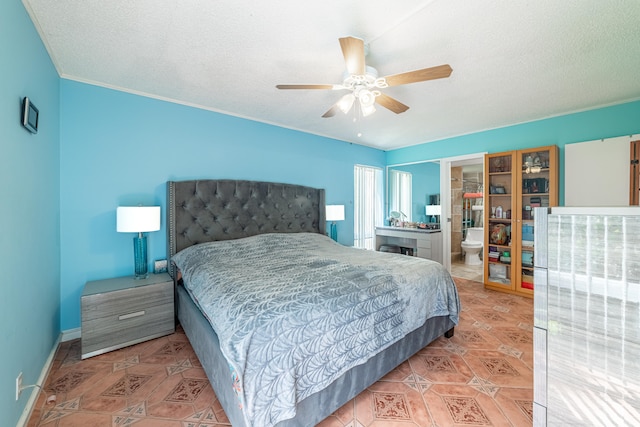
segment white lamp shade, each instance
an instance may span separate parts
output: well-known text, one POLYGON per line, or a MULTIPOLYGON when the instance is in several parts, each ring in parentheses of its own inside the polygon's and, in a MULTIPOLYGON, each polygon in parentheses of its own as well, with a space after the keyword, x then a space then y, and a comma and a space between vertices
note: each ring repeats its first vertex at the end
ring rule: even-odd
POLYGON ((160 206, 119 206, 117 209, 117 232, 147 232, 160 230, 160 206))
POLYGON ((344 205, 326 205, 326 220, 329 221, 340 221, 344 220, 345 216, 344 211, 344 205))
POLYGON ((426 205, 425 211, 426 215, 434 215, 438 216, 441 215, 441 206, 439 205, 426 205))

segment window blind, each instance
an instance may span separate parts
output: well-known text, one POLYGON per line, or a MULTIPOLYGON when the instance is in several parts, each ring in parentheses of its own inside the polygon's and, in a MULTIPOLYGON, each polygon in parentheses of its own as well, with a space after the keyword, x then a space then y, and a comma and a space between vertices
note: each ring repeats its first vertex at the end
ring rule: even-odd
POLYGON ((383 178, 382 169, 374 167, 361 165, 355 165, 354 170, 354 246, 359 248, 375 250, 375 229, 376 225, 382 225, 383 221, 383 178))

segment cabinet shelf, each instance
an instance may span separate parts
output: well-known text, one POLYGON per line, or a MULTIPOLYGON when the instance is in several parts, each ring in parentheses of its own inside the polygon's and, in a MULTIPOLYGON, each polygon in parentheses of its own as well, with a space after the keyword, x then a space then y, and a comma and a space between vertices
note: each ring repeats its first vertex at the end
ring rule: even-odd
POLYGON ((499 261, 487 261, 491 264, 499 265, 503 265, 509 267, 511 267, 511 263, 507 263, 499 261))
POLYGON ((526 172, 524 168, 522 174, 525 175, 529 176, 530 175, 535 175, 547 173, 551 170, 549 167, 545 167, 547 168, 539 168, 541 169, 537 172, 526 172))
POLYGON ((488 244, 492 247, 497 247, 499 249, 503 249, 508 251, 511 247, 510 245, 502 245, 491 243, 488 244))

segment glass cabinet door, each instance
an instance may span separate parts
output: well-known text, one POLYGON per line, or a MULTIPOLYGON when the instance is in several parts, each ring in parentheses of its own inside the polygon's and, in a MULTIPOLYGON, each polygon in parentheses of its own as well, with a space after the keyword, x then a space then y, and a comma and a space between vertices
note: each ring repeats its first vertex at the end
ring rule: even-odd
POLYGON ((512 246, 512 217, 514 213, 515 199, 514 190, 516 190, 514 169, 515 163, 515 152, 487 155, 485 169, 487 174, 485 178, 485 187, 487 194, 485 212, 485 231, 487 235, 484 255, 486 260, 485 265, 485 281, 495 286, 514 290, 513 272, 511 260, 512 246))
POLYGON ((517 281, 517 290, 526 293, 533 293, 534 237, 535 233, 534 224, 534 207, 547 207, 557 205, 557 178, 556 174, 557 164, 556 159, 557 147, 551 146, 519 151, 518 157, 518 169, 520 173, 521 191, 517 208, 519 215, 517 219, 520 253, 520 268, 517 272, 520 276, 517 281))

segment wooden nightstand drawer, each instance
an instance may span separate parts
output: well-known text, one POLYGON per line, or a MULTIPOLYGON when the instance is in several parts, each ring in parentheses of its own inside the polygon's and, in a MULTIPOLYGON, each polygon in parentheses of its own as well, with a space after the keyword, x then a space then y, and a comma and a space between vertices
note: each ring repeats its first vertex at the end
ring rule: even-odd
POLYGON ((88 282, 82 296, 82 359, 174 332, 175 328, 174 317, 174 289, 172 280, 167 274, 153 275, 144 280, 135 280, 131 278, 120 278, 101 281, 88 282))

